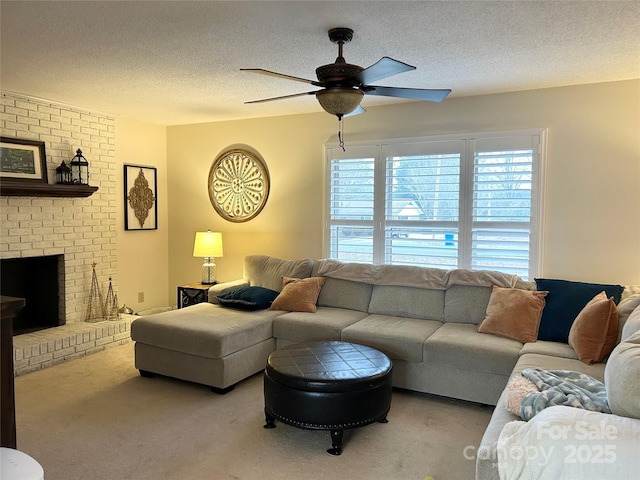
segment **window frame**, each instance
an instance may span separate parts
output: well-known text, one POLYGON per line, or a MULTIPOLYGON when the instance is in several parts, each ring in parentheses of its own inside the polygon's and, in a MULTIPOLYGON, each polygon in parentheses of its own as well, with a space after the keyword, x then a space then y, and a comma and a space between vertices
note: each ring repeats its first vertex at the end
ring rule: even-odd
MULTIPOLYGON (((516 149, 523 149, 524 139, 529 137, 533 154, 533 169, 532 174, 528 274, 530 280, 542 274, 545 184, 547 155, 547 128, 531 128, 506 131, 471 133, 350 142, 345 152, 340 148, 337 142, 325 143, 323 150, 325 175, 323 221, 323 240, 322 245, 324 258, 330 258, 331 250, 330 244, 332 223, 331 212, 331 161, 335 159, 362 158, 374 158, 374 192, 373 219, 370 223, 373 230, 372 251, 373 264, 384 264, 386 260, 385 255, 385 232, 397 222, 403 222, 404 227, 408 224, 407 220, 385 221, 387 179, 386 162, 390 152, 419 151, 421 144, 435 145, 439 143, 446 145, 461 141, 460 179, 458 217, 458 241, 470 243, 474 220, 472 216, 473 190, 474 169, 475 153, 489 151, 489 148, 478 148, 479 145, 497 143, 516 149)), ((459 247, 458 252, 458 268, 471 268, 471 249, 459 247), (469 255, 462 255, 466 251, 469 255)))

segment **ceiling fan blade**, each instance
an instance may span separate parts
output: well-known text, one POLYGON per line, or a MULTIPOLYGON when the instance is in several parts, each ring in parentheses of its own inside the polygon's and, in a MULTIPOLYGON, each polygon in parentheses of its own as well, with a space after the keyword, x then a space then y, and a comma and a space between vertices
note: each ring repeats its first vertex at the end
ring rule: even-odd
POLYGON ((363 86, 362 88, 366 94, 402 98, 421 100, 435 102, 441 102, 451 93, 451 89, 427 89, 405 88, 395 87, 373 86, 363 86))
POLYGON ((363 86, 374 82, 397 74, 417 69, 415 67, 388 57, 382 57, 379 61, 363 70, 354 76, 363 86))
POLYGON ((324 85, 316 81, 306 79, 298 77, 282 74, 262 69, 239 69, 242 71, 246 71, 259 74, 273 76, 279 78, 291 80, 310 84, 321 87, 324 85))
POLYGON ((251 101, 243 102, 246 104, 261 103, 278 100, 291 98, 308 95, 313 95, 317 92, 315 91, 308 91, 310 92, 306 92, 275 97, 251 101))
POLYGON ((348 114, 344 115, 344 117, 348 117, 357 115, 361 114, 366 113, 366 111, 363 107, 359 105, 355 110, 348 114))

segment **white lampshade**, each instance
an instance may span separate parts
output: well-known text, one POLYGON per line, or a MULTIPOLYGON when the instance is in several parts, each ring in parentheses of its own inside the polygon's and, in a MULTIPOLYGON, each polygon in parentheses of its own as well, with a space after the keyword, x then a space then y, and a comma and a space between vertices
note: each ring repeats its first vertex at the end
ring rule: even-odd
POLYGON ((219 232, 212 232, 209 230, 206 232, 196 232, 193 254, 194 257, 222 257, 223 253, 222 234, 219 232))
POLYGON ((217 267, 213 260, 213 257, 222 257, 223 253, 222 236, 220 232, 212 232, 209 230, 206 232, 196 232, 194 244, 193 256, 204 258, 202 269, 202 276, 201 283, 206 284, 213 284, 217 283, 217 267))

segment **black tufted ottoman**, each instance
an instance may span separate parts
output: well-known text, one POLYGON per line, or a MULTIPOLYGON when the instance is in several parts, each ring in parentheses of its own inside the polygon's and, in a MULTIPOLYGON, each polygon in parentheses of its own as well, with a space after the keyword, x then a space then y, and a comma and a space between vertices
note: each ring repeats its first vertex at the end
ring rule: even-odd
POLYGON ((332 448, 327 450, 331 455, 341 455, 343 431, 377 422, 385 422, 390 407, 392 392, 392 363, 385 354, 367 346, 337 341, 323 341, 292 344, 275 351, 269 356, 264 374, 264 390, 266 423, 264 428, 274 428, 276 419, 290 425, 306 429, 331 430, 332 448))

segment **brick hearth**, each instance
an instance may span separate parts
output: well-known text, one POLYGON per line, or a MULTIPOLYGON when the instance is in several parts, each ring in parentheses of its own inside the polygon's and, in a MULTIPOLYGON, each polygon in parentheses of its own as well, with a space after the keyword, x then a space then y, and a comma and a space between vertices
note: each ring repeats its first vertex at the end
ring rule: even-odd
POLYGON ((119 320, 90 323, 84 322, 76 322, 31 333, 14 336, 14 372, 17 376, 61 363, 130 342, 130 323, 136 316, 123 314, 119 320))

